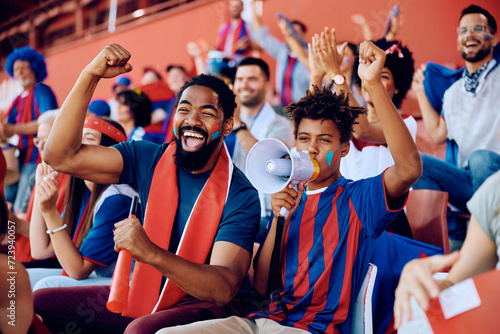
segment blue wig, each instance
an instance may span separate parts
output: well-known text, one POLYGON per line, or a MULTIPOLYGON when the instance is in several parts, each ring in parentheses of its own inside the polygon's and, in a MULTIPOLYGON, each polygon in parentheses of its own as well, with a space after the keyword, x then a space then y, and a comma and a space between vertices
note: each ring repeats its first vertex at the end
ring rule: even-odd
POLYGON ((5 69, 10 76, 14 78, 14 64, 16 60, 26 61, 30 61, 30 68, 34 71, 36 78, 37 82, 41 82, 47 77, 47 73, 45 59, 43 55, 38 51, 33 49, 29 46, 23 46, 25 47, 13 49, 15 50, 9 54, 6 61, 5 69))

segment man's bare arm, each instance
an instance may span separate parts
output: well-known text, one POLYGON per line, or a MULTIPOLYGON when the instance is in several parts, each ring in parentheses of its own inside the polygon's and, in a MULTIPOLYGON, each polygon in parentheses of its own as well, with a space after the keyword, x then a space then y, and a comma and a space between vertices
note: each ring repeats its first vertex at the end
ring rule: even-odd
POLYGON ((238 291, 242 281, 249 268, 252 254, 241 247, 229 242, 219 241, 214 244, 209 265, 190 262, 154 244, 147 236, 140 222, 134 218, 130 218, 115 224, 115 250, 128 249, 136 261, 149 264, 177 285, 187 293, 199 299, 223 305, 232 300, 238 291))
POLYGON ((33 134, 37 133, 38 127, 37 121, 30 121, 30 122, 15 124, 11 124, 7 123, 3 124, 4 132, 6 137, 8 138, 14 135, 15 134, 33 134))
POLYGON ((123 163, 121 155, 116 149, 97 145, 83 145, 81 141, 84 122, 88 106, 97 85, 101 78, 111 78, 123 73, 129 72, 132 68, 128 61, 131 55, 122 47, 116 44, 110 44, 84 69, 64 103, 56 119, 44 150, 44 161, 58 171, 103 184, 116 183, 123 168, 123 163))

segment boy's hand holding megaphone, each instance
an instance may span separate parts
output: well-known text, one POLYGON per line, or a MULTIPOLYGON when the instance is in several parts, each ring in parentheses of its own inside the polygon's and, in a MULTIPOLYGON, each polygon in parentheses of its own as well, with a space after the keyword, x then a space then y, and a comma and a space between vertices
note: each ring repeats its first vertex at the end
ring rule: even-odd
POLYGON ((284 208, 289 211, 288 218, 292 216, 300 201, 304 191, 304 182, 300 181, 296 188, 291 182, 283 189, 279 192, 275 193, 271 196, 271 204, 274 216, 278 217, 281 213, 282 209, 284 208))

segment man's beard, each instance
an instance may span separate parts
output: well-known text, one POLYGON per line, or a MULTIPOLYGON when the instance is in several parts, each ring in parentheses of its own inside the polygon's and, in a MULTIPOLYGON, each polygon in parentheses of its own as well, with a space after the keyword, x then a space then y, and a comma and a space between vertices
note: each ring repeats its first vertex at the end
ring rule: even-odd
POLYGON ((488 56, 490 54, 491 50, 490 48, 483 47, 474 54, 467 55, 464 51, 461 51, 461 54, 464 60, 465 60, 472 63, 478 62, 482 60, 488 56))
POLYGON ((197 171, 203 169, 206 165, 212 154, 222 139, 222 135, 212 141, 208 145, 206 142, 206 138, 208 138, 208 133, 201 129, 197 127, 184 126, 179 129, 179 137, 177 138, 174 137, 176 144, 175 160, 174 161, 177 166, 180 167, 189 172, 197 171), (205 140, 202 146, 197 151, 193 152, 188 152, 183 149, 182 144, 181 134, 187 130, 191 130, 199 133, 204 136, 205 140))
POLYGON ((262 92, 256 92, 258 93, 250 98, 251 99, 246 100, 240 99, 241 104, 246 107, 250 108, 255 107, 262 103, 263 100, 264 102, 265 96, 265 91, 260 91, 262 92))

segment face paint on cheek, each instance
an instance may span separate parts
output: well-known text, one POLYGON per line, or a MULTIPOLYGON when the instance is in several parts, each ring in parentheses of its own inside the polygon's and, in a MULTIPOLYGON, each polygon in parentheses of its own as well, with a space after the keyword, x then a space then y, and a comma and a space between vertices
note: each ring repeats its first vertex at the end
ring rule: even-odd
POLYGON ((392 85, 390 83, 386 83, 386 91, 389 92, 392 90, 392 85))
POLYGON ((214 124, 216 125, 212 125, 211 130, 212 136, 211 134, 211 139, 212 141, 220 135, 221 133, 220 129, 221 129, 220 125, 218 124, 214 124))
POLYGON ((491 37, 487 34, 486 33, 483 37, 485 41, 489 40, 490 38, 491 37))
POLYGON ((338 151, 335 151, 335 153, 331 151, 329 151, 326 156, 326 161, 329 166, 330 166, 338 160, 338 155, 339 155, 338 151))
POLYGON ((177 123, 174 119, 173 122, 173 132, 176 137, 178 133, 177 128, 177 123))

